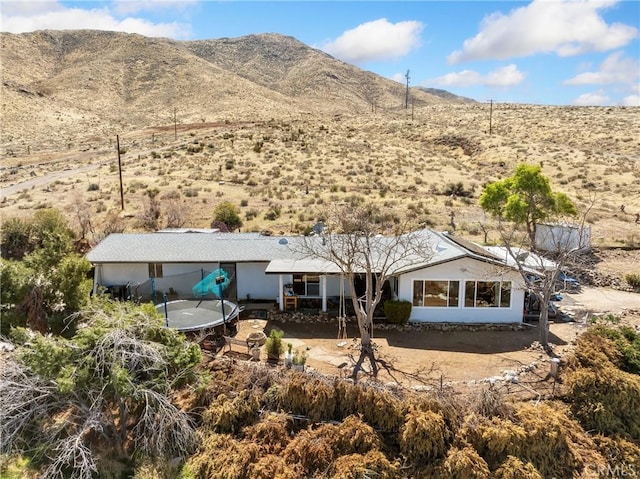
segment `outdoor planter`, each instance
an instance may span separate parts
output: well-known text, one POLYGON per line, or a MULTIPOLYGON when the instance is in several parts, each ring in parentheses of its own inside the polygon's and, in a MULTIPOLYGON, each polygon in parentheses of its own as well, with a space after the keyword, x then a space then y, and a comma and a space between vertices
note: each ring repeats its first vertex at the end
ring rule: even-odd
POLYGON ((270 333, 269 337, 267 337, 264 346, 267 353, 268 360, 273 361, 279 361, 280 357, 284 351, 284 347, 282 343, 282 338, 285 333, 281 330, 273 329, 270 333))

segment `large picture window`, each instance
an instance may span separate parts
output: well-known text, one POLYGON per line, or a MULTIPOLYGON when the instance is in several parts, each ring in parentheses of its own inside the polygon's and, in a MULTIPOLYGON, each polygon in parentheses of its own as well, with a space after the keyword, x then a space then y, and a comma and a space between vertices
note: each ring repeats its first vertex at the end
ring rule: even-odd
POLYGON ((320 296, 320 278, 318 275, 294 274, 293 277, 293 290, 296 295, 301 296, 307 296, 316 297, 320 296))
POLYGON ((510 307, 511 303, 511 282, 507 281, 502 282, 480 281, 467 281, 465 284, 465 294, 464 303, 465 307, 510 307))
POLYGON ((415 280, 413 284, 413 306, 438 307, 459 307, 459 281, 446 281, 448 280, 438 281, 415 280))

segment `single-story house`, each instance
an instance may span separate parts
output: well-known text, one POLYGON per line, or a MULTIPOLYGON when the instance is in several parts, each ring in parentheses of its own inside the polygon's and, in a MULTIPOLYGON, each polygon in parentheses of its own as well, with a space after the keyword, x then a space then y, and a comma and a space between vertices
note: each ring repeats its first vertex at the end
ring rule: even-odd
MULTIPOLYGON (((86 257, 95 267, 94 290, 127 286, 132 295, 161 300, 162 294, 171 291, 182 297, 189 296, 194 285, 212 271, 223 270, 231 280, 224 292, 225 299, 275 300, 283 310, 288 296, 305 299, 317 299, 323 311, 327 310, 328 302, 342 295, 349 297, 348 284, 337 265, 321 259, 302 255, 296 247, 305 238, 297 236, 267 236, 256 233, 242 233, 192 232, 188 231, 133 234, 111 234, 89 252, 86 257)), ((513 323, 522 321, 525 290, 521 275, 504 258, 476 244, 447 234, 425 229, 414 233, 427 240, 431 250, 422 258, 414 258, 398 264, 388 284, 393 296, 412 303, 411 322, 513 323)))

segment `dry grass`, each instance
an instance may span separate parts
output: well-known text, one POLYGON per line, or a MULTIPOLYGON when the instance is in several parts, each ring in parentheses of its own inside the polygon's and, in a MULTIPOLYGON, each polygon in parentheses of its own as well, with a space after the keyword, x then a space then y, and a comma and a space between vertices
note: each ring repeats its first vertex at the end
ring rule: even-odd
POLYGON ((585 207, 595 197, 596 205, 589 216, 595 244, 619 246, 633 244, 640 239, 634 215, 640 212, 640 171, 637 140, 600 143, 597 128, 611 128, 611 137, 623 137, 640 126, 640 116, 632 109, 566 109, 551 107, 504 107, 494 135, 490 137, 476 127, 485 113, 480 106, 423 107, 412 121, 392 115, 331 118, 307 118, 253 123, 185 126, 176 142, 171 132, 142 130, 123 135, 120 146, 128 151, 123 157, 125 211, 120 213, 118 169, 111 140, 103 138, 101 147, 91 154, 65 152, 58 154, 18 156, 7 161, 23 167, 3 171, 2 187, 51 175, 71 165, 102 164, 95 170, 66 177, 52 177, 50 182, 6 196, 1 203, 3 216, 24 215, 27 211, 50 206, 62 207, 73 223, 79 207, 90 208, 95 241, 112 231, 117 217, 127 231, 144 229, 143 213, 149 209, 147 191, 158 190, 160 209, 159 227, 173 225, 209 227, 215 205, 225 199, 241 207, 244 230, 270 230, 276 233, 298 233, 313 225, 326 204, 340 202, 354 204, 374 200, 390 218, 410 217, 416 223, 451 230, 472 238, 483 239, 482 228, 489 228, 488 241, 495 241, 490 219, 486 219, 476 204, 484 182, 508 175, 519 162, 539 163, 554 185, 585 207), (459 138, 478 146, 469 157, 460 146, 442 144, 443 132, 450 129, 459 138), (545 135, 557 117, 564 117, 563 129, 552 138, 545 135), (448 193, 457 182, 470 196, 451 197, 448 193), (530 118, 537 118, 536 127, 524 128, 530 118), (257 141, 263 144, 260 152, 254 151, 257 141), (28 168, 45 160, 52 162, 28 168))

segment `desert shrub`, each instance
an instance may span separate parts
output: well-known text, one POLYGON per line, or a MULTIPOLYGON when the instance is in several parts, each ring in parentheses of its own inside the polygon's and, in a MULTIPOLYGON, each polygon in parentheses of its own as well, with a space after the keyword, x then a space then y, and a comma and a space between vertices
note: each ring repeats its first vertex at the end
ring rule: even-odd
POLYGON ((294 374, 290 375, 286 381, 280 386, 278 394, 278 403, 281 408, 294 414, 307 416, 311 421, 315 422, 334 419, 335 403, 336 405, 335 391, 333 385, 322 379, 318 378, 311 378, 304 374, 294 374))
POLYGON ((441 477, 451 479, 488 479, 490 475, 489 467, 482 457, 470 446, 466 446, 461 449, 453 447, 449 450, 445 459, 441 467, 441 477))
POLYGON ((98 184, 96 183, 90 183, 88 187, 88 191, 98 191, 100 189, 98 184))
POLYGON ((270 413, 259 422, 253 425, 246 427, 243 432, 246 439, 254 443, 259 444, 262 449, 268 454, 279 454, 286 446, 290 440, 289 429, 290 424, 286 416, 281 414, 270 413))
POLYGON ((524 404, 514 413, 517 419, 526 432, 526 444, 522 447, 520 458, 531 462, 544 477, 572 477, 574 473, 582 469, 585 459, 590 463, 594 463, 597 459, 585 457, 582 453, 593 448, 593 444, 575 421, 570 419, 558 405, 545 404, 524 404), (588 444, 581 444, 584 440, 588 440, 588 444))
POLYGON ((231 399, 224 395, 219 395, 209 406, 203 415, 203 419, 205 427, 210 427, 219 432, 225 433, 238 431, 244 426, 252 423, 255 419, 260 405, 257 397, 246 390, 242 390, 235 398, 231 399))
POLYGON ((635 289, 636 289, 640 288, 640 273, 627 273, 625 276, 625 280, 629 285, 635 289))
POLYGON ((302 469, 302 473, 300 477, 311 477, 315 471, 326 469, 335 459, 336 455, 332 449, 333 443, 320 435, 309 430, 303 430, 289 443, 283 454, 285 461, 289 464, 296 464, 302 469))
POLYGON ((199 153, 203 151, 204 145, 202 144, 196 144, 194 145, 189 145, 186 150, 188 154, 192 154, 199 153))
POLYGON ((615 365, 624 371, 636 374, 640 374, 640 336, 633 327, 624 325, 617 328, 610 328, 602 325, 599 325, 591 329, 590 333, 609 339, 614 343, 619 355, 616 355, 615 365))
POLYGON ((243 479, 249 477, 249 469, 258 462, 260 455, 260 449, 258 445, 247 441, 238 441, 229 435, 213 433, 203 438, 201 446, 197 453, 191 456, 183 468, 182 477, 186 479, 203 479, 215 477, 229 479, 243 479))
POLYGON ((332 465, 330 472, 332 479, 366 479, 374 477, 381 479, 390 479, 398 477, 399 467, 393 463, 381 452, 376 450, 372 450, 365 454, 352 454, 339 457, 332 465))
POLYGON ((571 372, 566 376, 567 395, 570 399, 571 409, 585 429, 597 431, 606 434, 614 434, 629 435, 636 440, 640 439, 640 384, 640 377, 619 370, 612 367, 598 369, 580 368, 571 372))
POLYGON ((524 462, 518 458, 513 456, 508 456, 506 459, 494 473, 494 479, 543 479, 543 477, 530 462, 524 462))
POLYGON ((260 212, 257 209, 253 208, 245 212, 245 219, 248 221, 250 221, 258 216, 260 212))
POLYGON ((279 205, 275 205, 270 207, 268 211, 263 215, 266 220, 273 221, 280 217, 281 213, 281 208, 279 205))
POLYGON ((640 347, 640 341, 636 332, 629 328, 614 329, 603 326, 595 326, 581 336, 576 342, 574 357, 570 362, 570 369, 566 375, 567 397, 570 401, 570 408, 585 429, 597 431, 609 435, 627 435, 636 440, 640 438, 640 376, 619 369, 638 370, 640 347))
POLYGON ((345 381, 340 381, 335 384, 336 403, 335 408, 336 415, 341 418, 351 415, 359 415, 368 424, 377 430, 387 432, 398 432, 404 422, 405 409, 402 401, 389 391, 361 385, 354 385, 345 381))
POLYGON ((472 190, 466 190, 462 182, 458 182, 456 183, 449 183, 444 189, 442 193, 443 195, 457 197, 468 197, 472 195, 472 190))
POLYGON ((485 460, 492 470, 504 461, 508 455, 518 456, 526 442, 526 432, 522 426, 515 424, 510 420, 496 417, 488 418, 473 413, 467 416, 456 438, 458 442, 471 444, 475 449, 485 460))
POLYGON ((222 201, 216 205, 213 214, 213 220, 225 223, 231 231, 232 231, 241 227, 243 223, 239 215, 239 208, 229 201, 222 201))
POLYGON ((167 459, 159 459, 155 461, 146 460, 136 467, 131 479, 172 479, 179 476, 179 470, 178 466, 167 459))
POLYGON ((339 425, 329 424, 323 424, 315 429, 311 428, 300 432, 289 444, 285 450, 283 455, 289 464, 300 464, 308 475, 312 475, 316 471, 325 469, 339 457, 353 455, 351 454, 365 455, 373 451, 377 451, 382 447, 382 443, 376 432, 372 428, 357 417, 351 416, 339 425))
POLYGON ((292 466, 286 463, 285 459, 279 455, 269 454, 259 458, 256 463, 249 465, 247 477, 254 479, 271 479, 275 478, 282 479, 296 479, 300 477, 299 469, 294 465, 292 466))
POLYGON ((411 407, 406 416, 406 420, 400 436, 400 447, 403 454, 412 462, 418 462, 429 461, 441 457, 446 453, 448 444, 451 438, 451 433, 446 426, 444 418, 442 414, 428 410, 422 411, 411 407))
POLYGON ((599 452, 611 465, 620 464, 625 464, 636 471, 640 471, 640 445, 634 443, 622 437, 616 436, 611 437, 602 435, 595 435, 594 441, 599 452))
POLYGON ((384 310, 386 318, 388 323, 395 324, 407 324, 410 316, 412 307, 412 303, 408 301, 395 301, 389 300, 384 302, 384 310))
POLYGON ((491 386, 481 390, 473 398, 470 407, 471 411, 475 412, 481 415, 489 418, 495 416, 506 418, 510 416, 513 411, 512 404, 506 401, 504 393, 495 387, 491 386))

